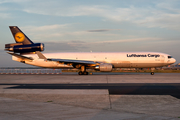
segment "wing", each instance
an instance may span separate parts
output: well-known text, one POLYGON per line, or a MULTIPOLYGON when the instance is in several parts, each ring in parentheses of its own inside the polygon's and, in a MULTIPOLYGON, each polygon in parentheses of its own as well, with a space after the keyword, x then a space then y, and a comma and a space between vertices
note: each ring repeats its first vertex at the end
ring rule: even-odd
POLYGON ((59 62, 57 63, 61 64, 74 65, 72 66, 78 65, 93 66, 95 66, 101 63, 99 62, 93 61, 83 60, 79 60, 65 59, 57 59, 51 58, 53 59, 49 58, 46 58, 41 52, 37 52, 36 50, 36 53, 39 57, 39 59, 44 59, 45 60, 59 62))
POLYGON ((46 59, 49 61, 55 61, 61 64, 65 64, 69 65, 78 64, 89 66, 94 66, 98 64, 98 62, 93 61, 79 60, 63 59, 46 59))

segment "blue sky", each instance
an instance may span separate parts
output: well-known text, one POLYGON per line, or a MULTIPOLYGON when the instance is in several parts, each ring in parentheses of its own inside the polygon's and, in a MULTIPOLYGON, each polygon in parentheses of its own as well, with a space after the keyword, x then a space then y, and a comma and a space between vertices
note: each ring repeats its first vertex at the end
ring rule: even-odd
POLYGON ((105 52, 144 51, 161 52, 170 54, 180 63, 179 47, 180 43, 180 0, 104 0, 93 0, 89 1, 81 0, 55 0, 51 1, 47 0, 0 0, 0 67, 16 67, 29 66, 11 60, 11 56, 4 51, 4 44, 13 43, 14 41, 8 26, 17 26, 34 42, 40 42, 45 43, 45 52, 86 52, 92 51, 95 52, 105 52))

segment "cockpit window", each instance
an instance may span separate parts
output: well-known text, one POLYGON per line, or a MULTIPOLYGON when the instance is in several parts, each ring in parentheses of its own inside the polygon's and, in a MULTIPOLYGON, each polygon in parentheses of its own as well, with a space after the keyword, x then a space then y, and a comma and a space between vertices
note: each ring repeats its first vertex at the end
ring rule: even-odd
POLYGON ((172 56, 168 56, 168 58, 172 58, 172 56))

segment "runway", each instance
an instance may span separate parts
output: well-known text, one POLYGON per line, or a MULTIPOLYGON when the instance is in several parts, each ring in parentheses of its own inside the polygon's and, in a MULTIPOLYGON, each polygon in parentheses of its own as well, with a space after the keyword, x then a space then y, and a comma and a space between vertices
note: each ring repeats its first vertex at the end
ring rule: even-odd
POLYGON ((40 114, 42 114, 41 118, 43 119, 47 118, 46 112, 50 118, 63 119, 61 118, 68 119, 68 118, 75 119, 178 119, 180 111, 180 74, 155 74, 154 76, 147 74, 133 74, 129 73, 121 74, 111 74, 98 74, 86 76, 81 76, 74 74, 67 73, 59 75, 0 75, 0 105, 2 106, 0 109, 0 116, 5 116, 4 118, 8 119, 17 118, 19 114, 26 114, 22 115, 22 119, 27 119, 29 115, 34 117, 30 117, 34 119, 39 116, 33 115, 32 111, 37 111, 37 106, 41 106, 38 110, 40 114), (12 112, 13 113, 19 109, 25 109, 26 112, 22 111, 18 112, 12 116, 12 112), (53 109, 53 113, 48 110, 53 109), (27 106, 29 106, 27 110, 27 106))

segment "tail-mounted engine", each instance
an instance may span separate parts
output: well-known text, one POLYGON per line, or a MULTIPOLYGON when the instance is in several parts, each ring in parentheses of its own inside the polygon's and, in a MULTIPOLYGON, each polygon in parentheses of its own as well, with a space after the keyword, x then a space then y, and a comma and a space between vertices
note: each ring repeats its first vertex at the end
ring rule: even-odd
POLYGON ((5 46, 5 49, 6 51, 10 51, 16 53, 26 53, 40 51, 44 51, 44 44, 42 43, 37 43, 31 44, 23 45, 23 43, 14 43, 10 44, 6 44, 5 46))

